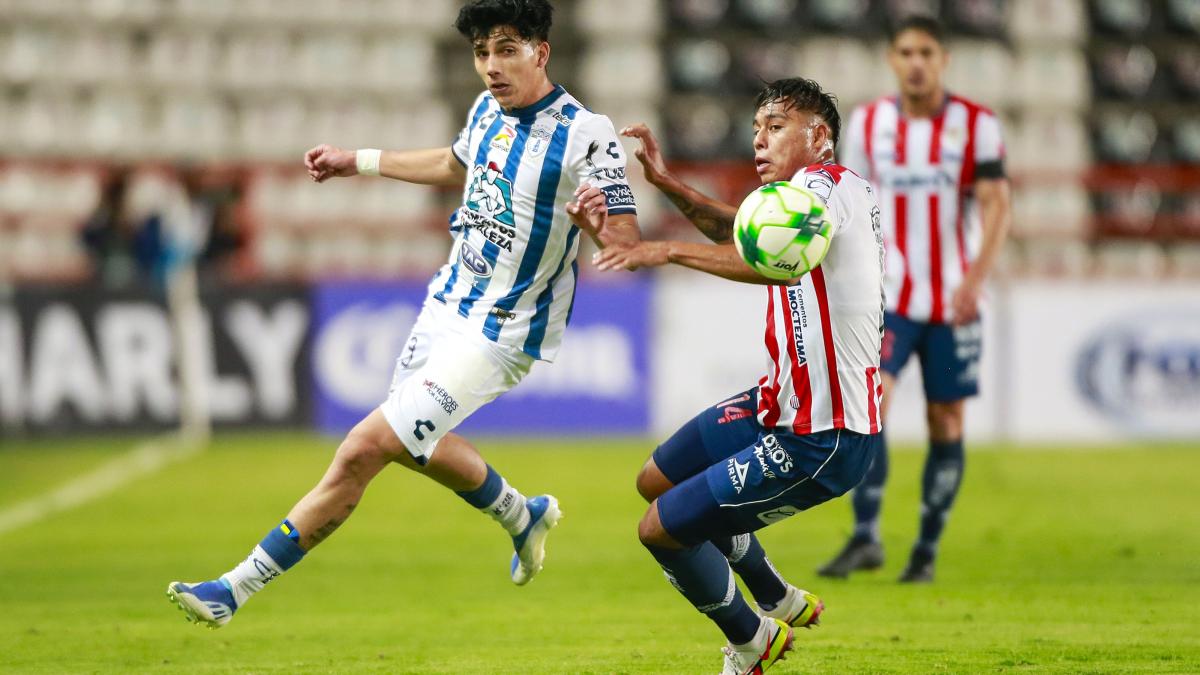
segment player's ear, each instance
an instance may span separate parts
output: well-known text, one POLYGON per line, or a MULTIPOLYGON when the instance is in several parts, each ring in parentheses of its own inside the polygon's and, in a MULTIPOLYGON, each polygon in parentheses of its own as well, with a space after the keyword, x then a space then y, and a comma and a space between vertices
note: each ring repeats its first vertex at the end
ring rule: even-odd
POLYGON ((822 120, 815 127, 813 135, 813 142, 814 150, 819 154, 825 147, 832 147, 832 131, 830 126, 822 120))
POLYGON ((543 68, 547 67, 550 54, 550 45, 547 41, 543 40, 538 42, 535 49, 537 57, 536 63, 539 68, 543 68))

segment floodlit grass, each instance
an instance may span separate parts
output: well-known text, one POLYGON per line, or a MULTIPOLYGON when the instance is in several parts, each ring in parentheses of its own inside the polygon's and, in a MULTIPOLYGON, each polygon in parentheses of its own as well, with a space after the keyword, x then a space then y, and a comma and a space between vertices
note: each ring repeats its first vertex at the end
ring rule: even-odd
MULTIPOLYGON (((264 434, 219 437, 210 450, 83 507, 0 536, 0 672, 685 673, 717 672, 721 663, 719 633, 672 589, 634 534, 643 508, 632 481, 652 443, 630 441, 482 442, 485 457, 528 495, 548 491, 558 496, 567 517, 551 537, 546 570, 530 586, 516 589, 508 580, 509 542, 498 528, 445 490, 396 466, 376 480, 351 521, 302 563, 251 601, 227 627, 213 633, 187 624, 164 595, 168 581, 212 578, 238 562, 323 471, 335 443, 310 435, 264 434)), ((1176 446, 1084 452, 1055 448, 970 452, 964 490, 947 531, 936 585, 910 588, 894 583, 915 532, 920 453, 896 452, 883 521, 889 560, 884 570, 842 582, 818 579, 813 570, 840 547, 851 525, 847 499, 824 505, 766 530, 761 538, 774 563, 790 580, 821 595, 828 606, 821 628, 798 635, 796 652, 771 673, 1200 673, 1200 449, 1176 446)), ((0 510, 93 468, 113 451, 137 441, 6 443, 0 450, 0 510)))

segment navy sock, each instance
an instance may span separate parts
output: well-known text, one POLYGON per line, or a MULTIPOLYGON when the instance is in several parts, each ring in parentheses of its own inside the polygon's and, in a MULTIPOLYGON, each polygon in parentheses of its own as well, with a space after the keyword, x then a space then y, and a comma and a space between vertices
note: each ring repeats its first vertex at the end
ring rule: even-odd
POLYGON ((482 485, 476 489, 471 491, 455 492, 475 509, 485 509, 492 505, 500 495, 504 485, 503 478, 491 466, 487 465, 487 474, 482 485))
POLYGON ((263 539, 259 545, 279 567, 283 571, 288 570, 302 559, 306 552, 299 546, 299 533, 289 520, 284 519, 278 527, 272 529, 263 539))
POLYGON ((965 457, 963 441, 961 440, 946 442, 931 442, 923 473, 920 530, 917 549, 931 557, 935 555, 939 539, 962 480, 965 457))
POLYGON ((728 560, 731 567, 741 578, 759 606, 766 611, 772 609, 785 597, 787 585, 768 559, 762 546, 753 532, 729 537, 716 538, 711 541, 728 560))
POLYGON ((879 451, 862 481, 852 492, 852 501, 855 518, 854 539, 862 541, 879 541, 879 520, 885 483, 888 475, 888 456, 886 438, 881 432, 879 451))
POLYGON ((646 547, 659 563, 673 585, 700 611, 710 618, 733 644, 745 644, 753 639, 760 625, 760 618, 747 604, 734 580, 732 571, 725 556, 709 541, 699 545, 683 549, 670 549, 653 546, 646 547))

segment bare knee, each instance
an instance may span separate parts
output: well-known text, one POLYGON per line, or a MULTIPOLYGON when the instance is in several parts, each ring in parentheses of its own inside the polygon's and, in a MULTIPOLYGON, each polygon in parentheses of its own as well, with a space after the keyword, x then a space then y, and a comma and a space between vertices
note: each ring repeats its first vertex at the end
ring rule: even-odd
POLYGON ((953 442, 961 439, 963 435, 964 417, 964 402, 960 400, 949 402, 931 402, 927 404, 927 420, 930 438, 934 442, 953 442))
POLYGON ((644 546, 676 549, 681 547, 664 528, 659 517, 657 501, 653 501, 639 523, 638 530, 639 539, 644 546))
POLYGON ((673 487, 673 483, 668 479, 657 466, 654 459, 649 457, 637 476, 636 485, 638 492, 647 502, 651 502, 673 487))
POLYGON ((388 450, 370 431, 362 429, 360 425, 351 431, 339 446, 335 454, 332 468, 336 471, 339 478, 359 482, 367 482, 391 461, 388 450))

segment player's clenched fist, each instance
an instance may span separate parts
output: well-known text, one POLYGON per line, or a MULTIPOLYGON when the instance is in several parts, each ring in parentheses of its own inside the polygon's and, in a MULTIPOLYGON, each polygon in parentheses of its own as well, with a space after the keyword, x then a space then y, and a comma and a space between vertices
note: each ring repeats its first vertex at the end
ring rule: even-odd
POLYGON ((320 183, 332 177, 344 177, 357 175, 356 152, 348 151, 326 144, 321 144, 307 151, 304 159, 306 168, 311 178, 316 182, 320 183))
POLYGON ((593 237, 597 237, 607 221, 607 198, 605 193, 596 186, 589 184, 579 185, 575 192, 575 201, 566 204, 564 208, 577 227, 587 232, 593 237))

